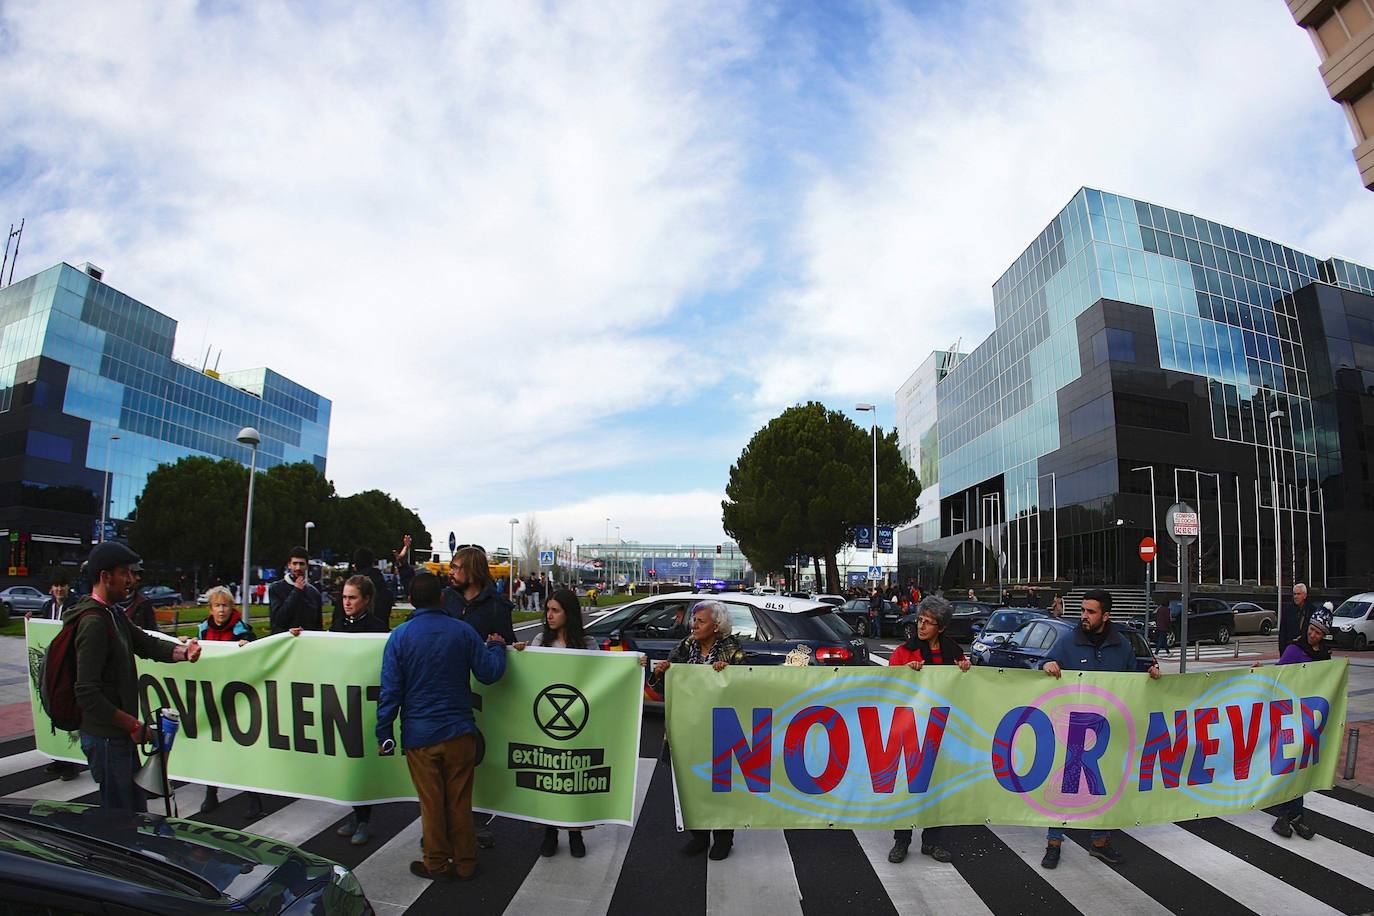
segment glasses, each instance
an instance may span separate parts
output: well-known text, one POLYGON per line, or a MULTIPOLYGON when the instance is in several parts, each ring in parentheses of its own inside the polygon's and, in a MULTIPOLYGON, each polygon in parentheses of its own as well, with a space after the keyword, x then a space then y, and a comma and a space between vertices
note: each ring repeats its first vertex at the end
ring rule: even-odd
POLYGON ((923 617, 918 618, 917 625, 919 626, 923 625, 930 626, 937 626, 937 621, 929 617, 921 616, 923 617))

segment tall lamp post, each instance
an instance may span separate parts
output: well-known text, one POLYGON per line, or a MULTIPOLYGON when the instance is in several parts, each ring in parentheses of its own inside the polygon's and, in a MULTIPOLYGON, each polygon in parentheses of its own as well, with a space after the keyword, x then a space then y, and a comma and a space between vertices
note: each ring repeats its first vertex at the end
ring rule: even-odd
POLYGON ((1267 425, 1270 443, 1271 477, 1274 514, 1276 607, 1277 628, 1281 639, 1283 632, 1283 600, 1281 542, 1281 526, 1279 504, 1279 489, 1278 476, 1279 460, 1277 450, 1277 432, 1278 422, 1286 415, 1282 410, 1276 409, 1269 414, 1267 425))
POLYGON ((249 601, 251 534, 256 466, 256 457, 261 438, 258 431, 251 427, 243 427, 235 439, 240 443, 251 447, 245 528, 242 576, 240 588, 241 607, 244 624, 251 628, 249 601))
POLYGON ((572 575, 573 557, 573 537, 568 537, 564 539, 567 545, 566 558, 566 571, 568 583, 570 587, 575 587, 572 575))
POLYGON ((873 525, 871 533, 871 557, 870 566, 876 566, 880 565, 878 561, 878 470, 876 448, 876 405, 868 403, 860 403, 855 406, 855 411, 870 412, 871 418, 872 458, 873 486, 872 492, 873 502, 873 525))
POLYGON ((107 441, 105 461, 104 488, 102 503, 101 523, 97 543, 103 543, 106 539, 106 531, 108 516, 110 481, 110 453, 111 443, 120 439, 120 435, 112 434, 107 441))
POLYGON ((510 540, 509 569, 507 585, 507 599, 513 600, 515 587, 514 583, 515 575, 515 569, 514 536, 515 526, 519 524, 518 518, 513 517, 509 519, 510 531, 510 540))
MULTIPOLYGON (((615 528, 617 534, 616 541, 616 549, 614 555, 614 569, 618 572, 622 560, 621 553, 621 546, 623 542, 621 535, 621 526, 617 525, 615 528)), ((614 580, 612 583, 612 590, 614 590, 614 580)))
POLYGON ((609 592, 609 567, 604 558, 605 550, 605 546, 609 546, 609 539, 610 519, 608 516, 605 520, 605 531, 603 539, 603 547, 602 552, 603 556, 602 567, 602 575, 603 585, 609 592))
POLYGON ((309 554, 309 539, 311 530, 316 527, 315 523, 312 521, 306 521, 304 527, 304 537, 305 535, 304 545, 307 555, 309 554))
POLYGON ((1151 600, 1153 590, 1151 586, 1157 582, 1158 572, 1157 568, 1158 558, 1158 543, 1157 522, 1158 518, 1156 504, 1154 466, 1148 465, 1132 468, 1132 472, 1148 471, 1150 476, 1151 516, 1151 539, 1156 542, 1156 548, 1155 559, 1149 564, 1151 568, 1147 580, 1147 601, 1151 600))

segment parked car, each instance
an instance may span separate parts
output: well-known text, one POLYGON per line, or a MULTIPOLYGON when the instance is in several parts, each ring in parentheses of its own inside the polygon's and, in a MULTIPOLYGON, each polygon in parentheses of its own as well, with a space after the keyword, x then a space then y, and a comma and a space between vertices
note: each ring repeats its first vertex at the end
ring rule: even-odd
POLYGON ((166 586, 152 586, 141 590, 142 595, 155 607, 162 606, 172 606, 181 604, 183 600, 181 594, 176 590, 166 586))
POLYGON ((360 916, 374 912, 353 872, 344 866, 285 843, 190 820, 107 810, 95 806, 49 801, 0 803, 0 913, 137 913, 168 914, 242 912, 269 914, 344 914, 360 916))
POLYGON ((1016 633, 1033 620, 1047 616, 1045 612, 1037 609, 1001 609, 992 614, 973 641, 969 655, 972 664, 987 665, 990 649, 1012 639, 1016 633))
POLYGON ((1266 609, 1252 602, 1236 602, 1231 608, 1235 618, 1235 634, 1247 634, 1258 633, 1262 635, 1269 635, 1276 625, 1276 615, 1274 611, 1266 609))
POLYGON ((773 586, 768 586, 757 586, 750 590, 750 594, 761 596, 770 596, 778 594, 778 589, 773 586))
MULTIPOLYGON (((1060 618, 1042 617, 1033 620, 1015 633, 1011 639, 988 647, 986 665, 1001 668, 1041 669, 1051 648, 1061 640, 1073 638, 1080 625, 1078 621, 1068 621, 1060 618)), ((1118 631, 1131 642, 1136 656, 1136 672, 1145 673, 1155 662, 1155 658, 1143 633, 1135 626, 1116 624, 1118 631)))
POLYGON ((1341 604, 1334 612, 1331 638, 1338 647, 1364 651, 1374 639, 1374 591, 1353 596, 1341 604))
MULTIPOLYGON (((811 650, 813 664, 836 665, 868 665, 869 659, 867 645, 829 605, 805 599, 732 593, 718 597, 729 611, 732 631, 739 639, 749 665, 780 665, 794 648, 803 645, 811 650)), ((697 595, 651 596, 628 603, 587 626, 584 632, 598 640, 602 648, 644 652, 650 660, 646 670, 645 700, 650 705, 662 705, 663 694, 648 686, 647 679, 655 662, 666 659, 673 648, 688 635, 686 620, 692 606, 702 599, 697 595)))
POLYGON ((886 633, 897 634, 900 630, 898 622, 902 615, 898 604, 884 599, 881 612, 876 615, 870 610, 869 598, 857 598, 845 602, 836 608, 836 612, 861 636, 875 636, 880 637, 886 633))
POLYGON ((31 586, 23 585, 15 585, 0 591, 0 624, 5 623, 12 615, 39 611, 49 596, 31 586))
MULTIPOLYGON (((952 619, 945 632, 947 636, 963 644, 971 643, 978 631, 999 607, 985 602, 965 601, 953 601, 952 606, 952 619)), ((915 639, 915 629, 918 612, 913 612, 899 619, 897 632, 907 640, 915 639)))
POLYGON ((839 607, 846 603, 845 596, 829 594, 812 594, 810 599, 835 607, 839 607))
MULTIPOLYGON (((1218 645, 1228 644, 1236 630, 1234 614, 1230 605, 1220 599, 1210 598, 1191 598, 1188 619, 1188 643, 1210 639, 1218 645)), ((1180 640, 1180 616, 1181 600, 1170 601, 1171 625, 1165 643, 1171 649, 1177 646, 1180 640)), ((1148 625, 1148 635, 1153 643, 1155 627, 1152 619, 1148 625)))

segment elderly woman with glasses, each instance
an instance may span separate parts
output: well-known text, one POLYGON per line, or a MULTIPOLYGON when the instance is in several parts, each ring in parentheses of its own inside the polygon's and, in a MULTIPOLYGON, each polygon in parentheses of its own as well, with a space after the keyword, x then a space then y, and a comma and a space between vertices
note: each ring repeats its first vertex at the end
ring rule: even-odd
MULTIPOLYGON (((651 685, 660 685, 667 670, 674 664, 706 664, 721 672, 728 665, 744 662, 744 653, 737 637, 732 634, 728 609, 720 601, 706 600, 695 604, 691 610, 690 633, 670 653, 668 659, 655 663, 650 681, 651 685)), ((686 855, 698 855, 709 847, 709 858, 718 861, 727 858, 733 845, 733 830, 692 830, 692 838, 683 849, 686 855)))

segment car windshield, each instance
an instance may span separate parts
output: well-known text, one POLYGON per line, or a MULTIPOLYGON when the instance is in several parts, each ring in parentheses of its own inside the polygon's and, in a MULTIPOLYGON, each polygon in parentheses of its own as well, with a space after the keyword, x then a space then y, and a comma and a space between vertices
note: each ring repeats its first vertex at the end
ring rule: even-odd
POLYGON ((593 635, 607 635, 621 628, 623 624, 645 609, 645 605, 638 604, 627 606, 611 613, 585 628, 586 633, 593 635))
POLYGON ((1013 632, 1018 629, 1021 623, 1021 615, 1015 612, 999 612, 992 615, 984 628, 983 632, 1013 632))
POLYGON ((1358 601, 1352 599, 1344 602, 1334 613, 1334 617, 1351 618, 1361 618, 1365 616, 1374 602, 1358 601))
POLYGON ((970 616, 978 614, 982 609, 981 605, 971 604, 953 604, 953 616, 970 616))
POLYGON ((781 629, 785 638, 825 641, 836 640, 848 641, 856 637, 854 632, 843 618, 834 613, 830 607, 822 607, 799 613, 775 612, 769 614, 770 619, 781 629))

